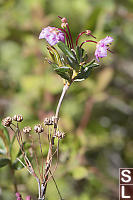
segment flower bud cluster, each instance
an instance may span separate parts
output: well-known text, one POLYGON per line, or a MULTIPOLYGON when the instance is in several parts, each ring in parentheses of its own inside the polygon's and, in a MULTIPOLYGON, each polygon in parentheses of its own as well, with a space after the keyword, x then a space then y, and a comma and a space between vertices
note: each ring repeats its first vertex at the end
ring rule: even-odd
POLYGON ((55 117, 53 116, 50 118, 45 118, 44 121, 44 125, 54 125, 55 121, 55 117))
POLYGON ((26 134, 27 133, 31 133, 29 132, 33 129, 32 128, 28 126, 23 128, 23 132, 26 134))
POLYGON ((9 116, 5 118, 2 120, 2 125, 5 127, 9 127, 10 126, 12 122, 12 118, 9 116))
POLYGON ((39 36, 39 39, 46 39, 47 42, 52 46, 56 44, 60 41, 65 42, 65 36, 63 32, 59 29, 55 27, 51 27, 49 26, 43 29, 42 30, 39 36))
POLYGON ((55 138, 62 139, 65 137, 65 133, 63 132, 57 131, 54 135, 55 138))
POLYGON ((36 125, 34 126, 34 130, 36 133, 40 133, 44 131, 44 129, 41 124, 36 125))
POLYGON ((18 122, 22 122, 23 120, 23 116, 21 115, 14 115, 13 120, 18 122))

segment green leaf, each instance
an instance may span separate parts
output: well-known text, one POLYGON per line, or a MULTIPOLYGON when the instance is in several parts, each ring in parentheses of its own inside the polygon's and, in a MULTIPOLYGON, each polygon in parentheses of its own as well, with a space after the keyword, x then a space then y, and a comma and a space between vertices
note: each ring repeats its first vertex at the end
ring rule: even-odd
POLYGON ((58 46, 65 55, 67 59, 68 63, 71 67, 77 71, 78 71, 80 67, 77 59, 75 51, 68 48, 67 45, 62 42, 60 42, 59 41, 58 46))
POLYGON ((71 49, 68 48, 66 44, 62 42, 58 42, 58 46, 64 54, 74 60, 75 60, 75 57, 72 52, 71 49))
POLYGON ((62 64, 60 56, 58 52, 55 48, 56 47, 50 46, 47 47, 50 55, 54 63, 55 63, 60 66, 62 66, 62 64))
POLYGON ((7 151, 6 147, 2 138, 0 136, 0 154, 1 154, 5 155, 7 152, 7 151))
POLYGON ((77 58, 79 63, 83 62, 84 61, 83 57, 84 51, 84 49, 79 47, 80 46, 77 46, 76 53, 77 58))
POLYGON ((86 52, 83 58, 83 61, 86 62, 88 58, 88 56, 86 52))
POLYGON ((80 67, 77 60, 76 61, 67 56, 67 61, 70 66, 74 69, 75 69, 76 72, 78 72, 80 67))
POLYGON ((0 168, 1 168, 9 164, 10 163, 10 159, 6 158, 0 158, 0 168))
POLYGON ((78 74, 74 79, 74 81, 82 81, 86 79, 87 77, 88 79, 88 75, 89 76, 92 69, 98 66, 99 66, 96 62, 95 64, 95 60, 93 60, 89 63, 88 63, 81 67, 81 70, 78 74))
POLYGON ((59 67, 54 69, 58 75, 59 75, 64 79, 69 80, 67 81, 71 81, 71 69, 69 67, 63 66, 65 67, 59 67))
POLYGON ((90 68, 94 68, 99 66, 99 64, 95 63, 95 62, 94 58, 92 61, 84 65, 83 68, 87 68, 86 67, 89 69, 90 68))
POLYGON ((55 63, 52 63, 50 64, 54 70, 60 66, 55 63))

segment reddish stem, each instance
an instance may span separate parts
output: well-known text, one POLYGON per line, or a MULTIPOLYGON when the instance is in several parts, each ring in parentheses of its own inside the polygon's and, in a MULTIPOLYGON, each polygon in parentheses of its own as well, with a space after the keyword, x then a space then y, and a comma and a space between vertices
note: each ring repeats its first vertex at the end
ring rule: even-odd
POLYGON ((80 46, 81 49, 82 45, 88 42, 92 42, 97 44, 97 42, 92 40, 87 40, 83 42, 82 42, 80 46))
POLYGON ((80 36, 84 34, 85 32, 86 34, 86 31, 82 31, 84 32, 81 32, 78 36, 76 40, 76 46, 77 46, 79 38, 80 38, 80 36))
POLYGON ((60 17, 59 15, 58 18, 62 19, 61 15, 60 17))
POLYGON ((78 35, 78 36, 76 40, 76 46, 77 46, 79 38, 80 38, 80 36, 84 34, 84 33, 91 36, 92 37, 96 39, 96 37, 91 34, 91 31, 87 30, 82 32, 78 35))
POLYGON ((57 28, 62 31, 66 34, 66 39, 68 47, 69 47, 69 44, 71 47, 71 43, 69 37, 69 36, 65 29, 57 28))
POLYGON ((71 34, 68 23, 66 23, 69 34, 71 42, 71 48, 74 49, 73 41, 72 38, 71 34))

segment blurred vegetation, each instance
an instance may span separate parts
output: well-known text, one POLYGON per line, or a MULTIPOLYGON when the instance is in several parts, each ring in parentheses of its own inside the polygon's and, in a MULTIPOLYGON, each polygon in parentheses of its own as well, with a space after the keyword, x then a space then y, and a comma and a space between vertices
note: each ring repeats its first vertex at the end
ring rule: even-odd
MULTIPOLYGON (((90 29, 97 38, 98 41, 107 35, 112 36, 115 40, 112 48, 114 53, 101 61, 101 66, 92 73, 90 78, 80 83, 75 83, 71 86, 63 103, 60 114, 60 126, 66 135, 60 146, 60 162, 55 177, 62 195, 65 200, 113 200, 118 199, 118 167, 133 167, 133 138, 132 134, 133 130, 133 59, 132 55, 133 49, 133 0, 75 0, 15 0, 0 0, 0 67, 0 114, 2 118, 8 115, 23 114, 24 118, 24 125, 33 125, 54 113, 63 85, 62 81, 52 70, 48 64, 43 61, 47 54, 46 43, 38 38, 41 29, 49 25, 60 27, 60 20, 56 17, 59 15, 68 19, 74 39, 77 34, 86 29, 90 29)), ((25 169, 15 171, 16 182, 20 193, 25 196, 29 194, 35 199, 37 192, 37 186, 35 180, 29 175, 25 169)), ((8 165, 0 169, 0 200, 10 200, 15 199, 12 174, 8 165)), ((48 185, 47 196, 49 200, 58 199, 58 195, 53 182, 51 180, 48 185)), ((85 48, 88 52, 90 58, 94 57, 95 44, 86 44, 85 48)), ((16 140, 13 151, 16 154, 18 147, 16 140)), ((0 130, 0 135, 2 135, 2 130, 0 130)), ((12 132, 9 136, 12 137, 12 132)))

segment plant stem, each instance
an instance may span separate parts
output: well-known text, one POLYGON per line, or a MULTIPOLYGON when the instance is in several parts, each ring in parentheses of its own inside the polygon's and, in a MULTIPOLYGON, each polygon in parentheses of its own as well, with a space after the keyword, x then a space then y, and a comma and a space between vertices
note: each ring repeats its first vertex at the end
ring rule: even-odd
POLYGON ((57 106, 56 113, 55 117, 58 118, 59 112, 61 105, 61 104, 66 93, 66 92, 70 86, 70 85, 67 84, 69 83, 66 83, 63 88, 63 90, 60 98, 57 106))
MULTIPOLYGON (((42 199, 45 199, 45 195, 47 186, 48 173, 50 170, 50 166, 52 159, 51 161, 52 155, 52 147, 53 147, 51 143, 51 140, 50 142, 49 149, 47 157, 47 165, 49 166, 46 166, 45 177, 46 184, 44 184, 44 187, 41 193, 42 199)), ((58 118, 61 105, 63 100, 66 93, 66 92, 70 86, 70 84, 66 83, 63 88, 59 101, 57 107, 55 117, 57 120, 56 124, 57 122, 58 124, 58 118)), ((55 132, 57 127, 57 125, 55 128, 55 132)), ((41 200, 41 198, 38 198, 38 200, 41 200)))
POLYGON ((64 200, 63 199, 60 192, 57 184, 54 177, 51 172, 50 170, 50 173, 54 182, 58 193, 60 198, 60 200, 64 200))

